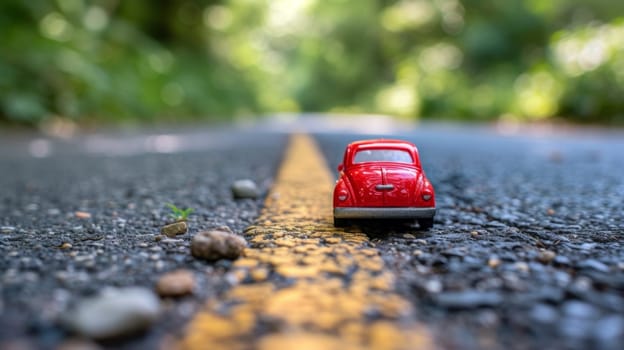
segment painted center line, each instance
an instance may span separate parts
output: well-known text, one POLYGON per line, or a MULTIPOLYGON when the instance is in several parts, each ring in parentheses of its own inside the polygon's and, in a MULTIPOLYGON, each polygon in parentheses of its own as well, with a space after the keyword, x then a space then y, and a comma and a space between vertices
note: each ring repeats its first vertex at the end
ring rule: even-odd
POLYGON ((363 232, 333 228, 331 213, 332 176, 312 139, 304 135, 294 135, 291 140, 275 184, 267 197, 264 208, 255 225, 246 229, 245 234, 250 246, 245 251, 245 257, 234 262, 233 273, 240 282, 219 298, 208 301, 190 323, 180 344, 182 349, 399 349, 435 349, 428 329, 414 321, 412 305, 394 292, 394 275, 385 270, 381 255, 363 232))

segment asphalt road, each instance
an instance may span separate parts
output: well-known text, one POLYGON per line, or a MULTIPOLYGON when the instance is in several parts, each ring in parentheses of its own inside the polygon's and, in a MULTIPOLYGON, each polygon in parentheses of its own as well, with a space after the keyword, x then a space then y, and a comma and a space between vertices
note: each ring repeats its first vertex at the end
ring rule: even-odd
POLYGON ((198 286, 193 296, 163 301, 164 311, 153 327, 134 337, 87 344, 113 348, 156 347, 180 332, 204 299, 228 290, 231 262, 222 260, 213 264, 198 260, 189 255, 190 234, 163 243, 154 241, 168 213, 165 202, 196 209, 189 219, 190 233, 224 225, 239 233, 255 220, 264 200, 234 200, 229 189, 235 179, 251 178, 267 193, 286 146, 289 132, 305 130, 312 132, 332 169, 338 164, 346 144, 351 140, 374 137, 375 132, 416 142, 426 174, 435 186, 438 208, 434 229, 423 233, 415 226, 359 225, 380 251, 387 268, 397 276, 396 291, 414 304, 415 318, 430 327, 439 346, 450 349, 490 348, 619 349, 624 340, 624 221, 622 217, 624 190, 624 132, 524 129, 510 134, 493 128, 427 124, 412 130, 376 123, 355 127, 310 119, 296 124, 280 122, 257 127, 111 133, 76 137, 66 140, 38 136, 2 134, 0 151, 0 348, 12 346, 27 348, 54 348, 76 338, 60 322, 79 299, 98 293, 106 287, 140 286, 152 288, 162 273, 183 267, 196 273, 198 286), (78 218, 76 211, 90 213, 90 218, 78 218))

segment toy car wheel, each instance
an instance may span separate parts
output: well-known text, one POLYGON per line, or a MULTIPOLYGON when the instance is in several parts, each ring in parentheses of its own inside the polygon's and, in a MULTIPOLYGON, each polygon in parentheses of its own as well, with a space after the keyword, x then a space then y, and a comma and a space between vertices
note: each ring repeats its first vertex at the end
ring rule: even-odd
POLYGON ((337 227, 344 227, 348 225, 348 221, 347 219, 343 219, 335 218, 334 216, 334 226, 337 227))
POLYGON ((426 230, 432 228, 433 224, 433 218, 429 219, 419 219, 418 221, 420 228, 426 230))

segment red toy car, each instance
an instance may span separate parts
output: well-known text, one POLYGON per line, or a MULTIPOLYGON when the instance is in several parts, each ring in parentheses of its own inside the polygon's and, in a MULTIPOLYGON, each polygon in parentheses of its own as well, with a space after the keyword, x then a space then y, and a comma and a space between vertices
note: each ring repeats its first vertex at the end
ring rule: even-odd
POLYGON ((335 227, 345 226, 349 219, 416 219, 423 230, 433 227, 433 218, 436 212, 434 190, 422 169, 416 145, 405 141, 397 140, 378 139, 357 141, 348 145, 345 151, 343 163, 338 166, 339 177, 336 183, 333 196, 334 218, 335 227))

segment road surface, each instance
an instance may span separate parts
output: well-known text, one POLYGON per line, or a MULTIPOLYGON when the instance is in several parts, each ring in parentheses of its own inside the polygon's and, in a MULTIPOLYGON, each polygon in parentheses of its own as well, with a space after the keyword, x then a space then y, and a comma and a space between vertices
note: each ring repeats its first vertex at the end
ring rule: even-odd
POLYGON ((4 135, 0 141, 0 347, 54 348, 78 341, 97 348, 198 347, 194 341, 207 339, 216 347, 271 348, 308 345, 313 347, 478 349, 485 348, 619 349, 624 339, 624 221, 622 217, 624 190, 624 133, 603 131, 519 129, 432 124, 411 128, 374 118, 354 125, 349 121, 309 117, 303 120, 284 120, 253 126, 95 134, 59 139, 38 135, 4 135), (367 223, 338 231, 329 226, 331 180, 348 141, 379 136, 402 138, 417 143, 425 171, 435 187, 438 207, 434 229, 424 232, 415 226, 367 223), (162 314, 142 333, 104 341, 79 338, 65 325, 77 303, 110 287, 138 286, 153 289, 160 276, 178 268, 192 271, 197 285, 192 296, 161 299, 162 314), (207 263, 189 254, 190 238, 199 231, 226 225, 249 242, 246 257, 207 263), (196 209, 189 219, 189 233, 173 239, 156 239, 169 214, 165 202, 196 209), (235 200, 229 191, 233 180, 245 178, 254 180, 267 198, 235 200), (301 181, 289 180, 289 172, 301 181))

